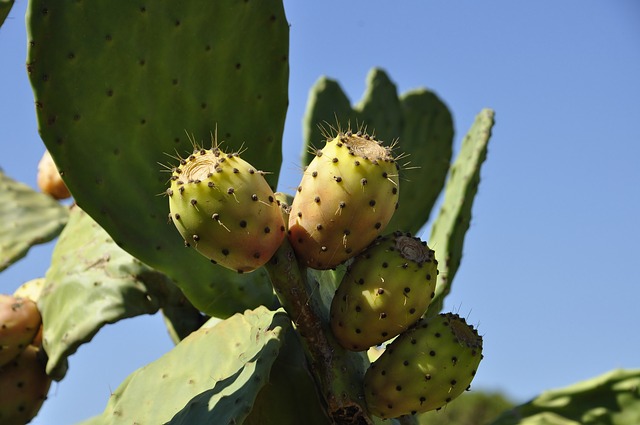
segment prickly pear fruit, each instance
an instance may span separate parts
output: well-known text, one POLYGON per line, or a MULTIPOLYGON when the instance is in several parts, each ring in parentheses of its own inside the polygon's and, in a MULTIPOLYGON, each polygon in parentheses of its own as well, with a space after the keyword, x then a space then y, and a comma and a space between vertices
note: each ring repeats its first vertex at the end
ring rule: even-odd
POLYGON ((37 182, 38 186, 42 192, 47 194, 58 200, 69 198, 71 195, 66 185, 62 179, 55 163, 48 150, 45 152, 38 165, 37 174, 37 182))
POLYGON ((40 327, 41 323, 41 317, 36 304, 32 301, 25 298, 19 298, 8 295, 0 295, 0 367, 8 363, 17 356, 32 342, 40 327))
POLYGON ((376 239, 367 249, 357 256, 347 270, 332 301, 330 313, 331 328, 338 342, 347 350, 362 351, 394 337, 404 331, 423 315, 435 293, 435 283, 437 279, 437 263, 433 251, 419 238, 412 237, 409 233, 396 232, 376 239))
POLYGON ((456 314, 446 313, 427 319, 422 319, 392 342, 378 360, 371 364, 364 377, 364 385, 366 402, 371 413, 382 418, 391 418, 439 409, 468 389, 482 358, 482 338, 474 328, 456 314))
POLYGON ((308 267, 319 269, 333 268, 366 248, 383 230, 391 218, 397 207, 399 184, 399 168, 391 152, 391 148, 383 146, 371 136, 360 133, 354 134, 348 131, 328 140, 306 169, 294 199, 290 216, 288 236, 299 260, 308 267))
POLYGON ((170 217, 185 241, 185 245, 193 247, 213 262, 239 272, 249 272, 265 264, 280 245, 285 236, 284 220, 275 199, 274 193, 263 176, 263 172, 257 170, 241 158, 238 153, 223 153, 216 144, 210 149, 196 149, 192 155, 180 161, 180 166, 172 170, 171 185, 167 191, 170 207, 170 217))
POLYGON ((0 368, 0 424, 25 424, 35 417, 46 398, 52 380, 45 372, 45 366, 39 357, 40 349, 30 344, 19 356, 6 365, 0 368))

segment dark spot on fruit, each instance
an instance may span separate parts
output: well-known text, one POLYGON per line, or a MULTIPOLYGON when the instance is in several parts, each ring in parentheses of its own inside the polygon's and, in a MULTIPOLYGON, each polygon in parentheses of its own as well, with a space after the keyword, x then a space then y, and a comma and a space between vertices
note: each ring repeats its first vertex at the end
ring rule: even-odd
POLYGON ((440 336, 441 338, 441 334, 438 332, 436 332, 435 335, 435 337, 439 338, 440 336))
POLYGON ((352 252, 352 248, 346 248, 345 251, 347 254, 351 254, 352 252))
POLYGON ((453 386, 455 386, 457 382, 454 378, 453 380, 450 381, 450 384, 453 386))
POLYGON ((385 338, 388 336, 388 332, 385 331, 381 333, 381 336, 385 338))
POLYGON ((381 224, 382 223, 378 222, 376 223, 375 223, 374 227, 376 228, 374 229, 379 229, 381 228, 381 224))
POLYGON ((357 312, 361 312, 361 310, 362 310, 360 306, 359 305, 355 307, 355 311, 357 312))
POLYGON ((408 293, 412 290, 408 287, 405 287, 404 290, 405 293, 408 293))
POLYGON ((175 219, 178 220, 180 219, 180 214, 178 213, 175 214, 175 219))
POLYGON ((429 381, 430 379, 431 381, 431 375, 429 374, 425 374, 425 380, 429 381))
POLYGON ((252 201, 258 201, 258 196, 256 194, 252 194, 251 197, 252 201))
POLYGON ((334 176, 334 180, 339 183, 343 180, 342 179, 340 176, 334 176))
POLYGON ((364 280, 365 279, 361 278, 359 279, 358 280, 358 284, 362 285, 364 284, 364 280))
POLYGON ((387 262, 383 262, 382 264, 382 268, 386 268, 388 267, 388 263, 387 262))
POLYGON ((427 280, 431 280, 431 276, 432 278, 431 274, 427 274, 426 277, 427 280))
POLYGON ((274 201, 274 197, 270 195, 268 198, 269 203, 273 203, 274 201))
POLYGON ((404 360, 403 363, 404 366, 408 366, 409 364, 410 363, 406 360, 404 360))
POLYGON ((298 186, 297 189, 298 192, 301 192, 302 190, 302 186, 298 186))
POLYGON ((350 233, 351 233, 349 229, 345 229, 343 232, 344 235, 350 235, 350 233))
POLYGON ((379 295, 380 295, 384 294, 384 290, 383 288, 379 288, 376 290, 376 294, 379 295))
POLYGON ((317 177, 318 174, 317 171, 313 171, 312 173, 312 177, 317 177))
POLYGON ((333 158, 332 161, 333 163, 337 163, 338 162, 338 158, 333 158))
POLYGON ((433 350, 432 349, 429 353, 429 355, 433 357, 434 356, 436 355, 436 352, 433 350))
POLYGON ((229 195, 233 194, 235 190, 233 189, 235 188, 230 187, 227 191, 227 192, 229 195))
POLYGON ((355 331, 358 335, 359 334, 361 333, 361 329, 357 328, 356 327, 355 331))
POLYGON ((219 221, 219 217, 220 217, 219 213, 213 213, 212 215, 212 219, 217 220, 215 221, 219 221))
POLYGON ((342 200, 339 204, 340 209, 341 208, 345 208, 346 207, 346 203, 343 201, 342 200))
POLYGON ((370 206, 373 207, 375 206, 376 202, 375 200, 370 200, 369 203, 370 206))
POLYGON ((323 153, 322 150, 318 149, 317 151, 316 149, 316 156, 321 157, 323 153))
POLYGON ((320 197, 318 196, 317 195, 314 199, 314 200, 316 203, 320 203, 320 197))
POLYGON ((239 224, 241 228, 246 228, 247 224, 248 223, 244 220, 241 220, 239 224))
POLYGON ((257 259, 259 259, 261 254, 258 252, 257 252, 253 254, 253 257, 257 259))
POLYGON ((194 206, 197 204, 197 200, 195 199, 191 199, 190 202, 191 205, 194 206))
POLYGON ((393 195, 397 194, 398 191, 396 187, 392 188, 392 194, 395 194, 393 195))
POLYGON ((317 224, 316 227, 317 230, 322 230, 323 227, 322 224, 317 224))
POLYGON ((395 387, 396 391, 402 391, 402 387, 399 385, 398 385, 395 387))
POLYGON ((196 240, 196 242, 200 240, 200 239, 199 235, 193 235, 192 237, 195 242, 196 240))
POLYGON ((387 317, 387 313, 383 312, 381 312, 379 317, 381 318, 379 319, 385 319, 387 317))
POLYGON ((265 227, 264 229, 264 233, 268 234, 271 231, 269 227, 265 227))
POLYGON ((413 314, 417 311, 416 310, 415 308, 411 308, 409 311, 410 314, 413 314))
POLYGON ((222 252, 222 254, 226 256, 229 255, 229 250, 225 248, 223 248, 221 252, 222 252))

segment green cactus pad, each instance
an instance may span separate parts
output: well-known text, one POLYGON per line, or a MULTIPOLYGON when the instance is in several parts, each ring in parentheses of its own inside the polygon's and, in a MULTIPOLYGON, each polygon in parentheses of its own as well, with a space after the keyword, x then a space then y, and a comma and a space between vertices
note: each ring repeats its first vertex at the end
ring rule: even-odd
POLYGON ((246 159, 260 169, 266 171, 269 183, 275 188, 282 156, 281 149, 282 134, 288 101, 288 26, 281 1, 274 0, 245 2, 233 0, 206 2, 195 0, 178 2, 162 0, 151 3, 114 3, 108 0, 75 3, 37 0, 29 3, 27 19, 29 45, 28 70, 34 92, 40 133, 78 204, 89 214, 127 251, 147 264, 170 275, 197 307, 211 315, 227 316, 252 305, 271 302, 273 295, 264 281, 254 288, 255 277, 239 280, 219 267, 203 265, 201 257, 194 250, 185 250, 180 236, 167 221, 166 199, 157 195, 164 192, 169 175, 161 173, 161 164, 170 161, 167 155, 182 154, 193 151, 187 132, 194 140, 208 142, 217 128, 220 139, 239 150, 244 145, 246 159), (241 294, 253 294, 246 301, 241 294))
POLYGON ((486 158, 488 144, 494 122, 494 112, 489 109, 484 109, 477 116, 474 123, 462 142, 461 149, 451 169, 445 190, 444 200, 438 216, 433 224, 429 241, 431 245, 437 247, 436 257, 439 263, 440 272, 436 286, 436 295, 429 307, 427 315, 431 316, 437 314, 442 308, 444 299, 450 291, 453 279, 461 262, 465 234, 470 225, 473 202, 478 189, 481 167, 486 158))
POLYGON ((353 260, 335 294, 331 307, 331 326, 333 333, 342 346, 349 350, 362 351, 391 339, 404 331, 424 314, 433 296, 437 277, 437 263, 432 250, 421 240, 399 231, 379 238, 353 260))
POLYGON ((299 260, 306 266, 318 269, 330 269, 354 256, 367 247, 383 230, 396 210, 399 190, 399 181, 397 165, 389 147, 382 146, 378 141, 366 134, 347 131, 326 142, 306 169, 293 201, 289 221, 288 236, 299 260))
POLYGON ((45 276, 46 284, 38 303, 44 322, 44 346, 48 355, 47 372, 57 380, 61 380, 66 371, 66 360, 83 343, 90 341, 102 326, 127 318, 143 314, 153 314, 161 307, 179 304, 183 298, 181 292, 167 277, 143 264, 118 247, 103 229, 78 207, 73 207, 69 223, 62 233, 52 255, 52 264, 45 276))
POLYGON ((469 386, 475 374, 482 357, 482 338, 474 328, 456 314, 448 313, 420 321, 389 344, 382 355, 367 370, 364 380, 365 395, 370 412, 382 418, 397 417, 441 408, 464 392, 469 386))
POLYGON ((598 425, 602 424, 615 425, 636 425, 640 423, 640 369, 631 370, 617 369, 598 376, 561 389, 557 389, 546 391, 530 401, 505 412, 490 425, 598 425))
POLYGON ((167 191, 170 209, 170 218, 184 239, 187 246, 191 246, 212 262, 239 273, 250 272, 264 265, 273 255, 285 238, 285 225, 281 211, 274 194, 261 172, 242 159, 238 153, 225 153, 214 145, 214 149, 198 149, 186 159, 181 159, 179 166, 173 169, 170 187, 167 191))
POLYGON ((320 78, 311 90, 304 119, 304 147, 303 163, 308 164, 313 158, 314 147, 326 140, 327 127, 334 129, 363 126, 378 139, 390 143, 394 142, 396 155, 404 157, 400 162, 402 186, 399 201, 400 208, 395 213, 389 225, 390 229, 401 229, 415 234, 428 219, 432 208, 444 184, 452 153, 453 121, 447 106, 432 92, 425 89, 416 89, 398 96, 396 87, 383 70, 375 68, 368 73, 366 91, 362 100, 353 107, 337 82, 325 77, 320 78))
POLYGON ((11 0, 0 0, 0 27, 1 27, 9 13, 15 1, 11 0))
POLYGON ((167 354, 131 374, 113 393, 103 414, 82 424, 87 425, 112 424, 137 424, 144 425, 167 424, 177 425, 198 424, 240 424, 251 411, 255 398, 264 385, 268 385, 269 375, 272 365, 279 353, 284 331, 291 325, 284 311, 270 311, 262 306, 255 310, 235 315, 221 322, 213 319, 213 325, 208 322, 203 327, 186 338, 167 354))
POLYGON ((12 179, 0 171, 0 272, 10 265, 25 256, 29 249, 34 245, 50 241, 58 235, 68 220, 68 210, 50 197, 35 191, 28 186, 12 179))

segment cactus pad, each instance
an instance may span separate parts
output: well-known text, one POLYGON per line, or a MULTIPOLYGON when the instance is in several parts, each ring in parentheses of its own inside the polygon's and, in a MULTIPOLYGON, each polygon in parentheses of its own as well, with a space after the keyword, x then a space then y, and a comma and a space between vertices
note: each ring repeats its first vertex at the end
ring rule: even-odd
POLYGON ((61 234, 52 256, 52 264, 45 276, 46 284, 38 303, 44 321, 44 346, 49 357, 46 371, 58 380, 63 378, 66 368, 66 359, 83 343, 87 342, 105 325, 126 318, 144 314, 153 314, 161 307, 180 301, 182 294, 167 277, 143 264, 118 247, 103 229, 78 207, 73 207, 68 225, 61 234))
POLYGON ((283 311, 274 312, 261 307, 255 310, 235 315, 221 322, 213 319, 214 326, 208 322, 199 330, 188 336, 172 350, 157 360, 134 372, 114 391, 103 414, 83 424, 115 424, 166 424, 179 425, 211 423, 216 424, 242 423, 251 410, 256 396, 268 381, 272 364, 278 355, 284 331, 289 327, 290 321, 283 311))
POLYGON ((0 171, 0 271, 26 255, 31 246, 49 241, 56 237, 67 222, 68 216, 67 208, 61 205, 49 196, 37 192, 26 185, 15 181, 0 171))
POLYGON ((77 3, 38 0, 30 2, 27 14, 28 42, 28 70, 34 92, 40 133, 77 203, 101 225, 121 247, 147 264, 170 275, 197 307, 211 315, 227 316, 256 302, 269 303, 273 295, 262 286, 253 287, 253 278, 237 281, 218 267, 203 267, 200 255, 192 250, 185 250, 179 234, 167 223, 166 200, 162 196, 169 176, 159 171, 169 155, 191 151, 192 146, 187 133, 197 140, 208 140, 217 127, 222 140, 236 147, 247 146, 246 159, 257 167, 270 173, 266 179, 275 187, 282 156, 281 143, 288 98, 288 27, 282 3, 276 0, 246 2, 231 0, 208 2, 193 0, 178 2, 162 0, 147 4, 101 0, 77 3), (240 286, 256 297, 246 301, 235 294, 240 286))
POLYGON ((489 109, 483 109, 477 116, 470 130, 463 140, 461 149, 451 169, 450 176, 447 182, 443 204, 436 219, 433 224, 429 241, 434 246, 438 247, 436 254, 440 267, 440 272, 436 286, 436 295, 429 307, 427 315, 431 316, 437 314, 442 308, 444 299, 450 290, 453 279, 461 262, 465 234, 470 225, 473 202, 478 189, 481 167, 486 158, 488 144, 494 122, 494 112, 489 109))

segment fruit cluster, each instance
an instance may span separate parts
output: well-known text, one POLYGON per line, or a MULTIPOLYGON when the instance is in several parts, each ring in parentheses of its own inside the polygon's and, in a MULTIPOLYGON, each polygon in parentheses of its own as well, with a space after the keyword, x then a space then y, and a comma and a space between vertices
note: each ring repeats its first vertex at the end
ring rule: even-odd
POLYGON ((210 150, 197 150, 172 170, 171 185, 167 192, 170 202, 170 216, 188 246, 193 247, 212 261, 237 272, 249 272, 265 264, 287 236, 300 265, 320 270, 332 269, 347 262, 347 269, 333 299, 330 310, 330 327, 337 341, 347 350, 363 351, 396 338, 370 367, 364 378, 365 396, 370 412, 385 419, 440 408, 467 389, 482 357, 482 339, 473 327, 454 313, 422 318, 435 294, 438 266, 434 251, 418 238, 404 232, 382 233, 398 207, 400 169, 390 148, 366 134, 348 131, 328 140, 306 168, 288 213, 288 230, 284 222, 276 196, 260 172, 241 159, 237 153, 225 154, 216 145, 210 150))

